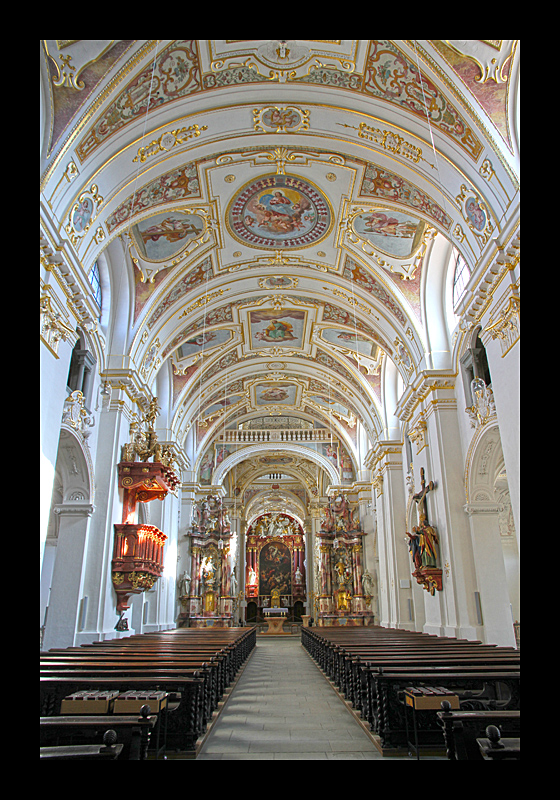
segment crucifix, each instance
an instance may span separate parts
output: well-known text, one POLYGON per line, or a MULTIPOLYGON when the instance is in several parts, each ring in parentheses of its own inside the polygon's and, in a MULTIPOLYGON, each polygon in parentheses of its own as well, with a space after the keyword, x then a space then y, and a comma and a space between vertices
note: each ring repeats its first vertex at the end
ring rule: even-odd
POLYGON ((413 499, 418 503, 419 522, 426 521, 427 523, 427 510, 426 497, 427 493, 435 488, 435 483, 431 480, 427 486, 425 482, 425 472, 423 466, 420 471, 421 483, 421 491, 413 495, 413 499))

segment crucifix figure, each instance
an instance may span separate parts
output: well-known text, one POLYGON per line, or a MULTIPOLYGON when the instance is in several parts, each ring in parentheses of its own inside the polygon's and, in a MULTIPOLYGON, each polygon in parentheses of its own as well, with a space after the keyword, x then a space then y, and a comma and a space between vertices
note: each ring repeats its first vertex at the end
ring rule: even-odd
POLYGON ((418 505, 418 513, 420 523, 424 520, 427 522, 427 510, 426 497, 427 493, 435 488, 435 483, 431 480, 426 487, 424 467, 422 467, 420 472, 421 484, 421 491, 413 495, 413 498, 418 505))

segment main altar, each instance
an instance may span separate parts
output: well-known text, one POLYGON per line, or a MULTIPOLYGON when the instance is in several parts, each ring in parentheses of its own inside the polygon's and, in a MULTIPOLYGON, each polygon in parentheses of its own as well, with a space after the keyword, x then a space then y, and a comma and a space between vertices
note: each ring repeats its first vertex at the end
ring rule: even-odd
POLYGON ((346 495, 341 493, 332 498, 325 509, 318 535, 319 563, 318 567, 319 583, 317 590, 317 625, 322 626, 361 626, 373 624, 373 616, 370 608, 371 600, 371 589, 369 583, 369 574, 363 572, 363 541, 364 533, 355 509, 352 509, 346 495))
POLYGON ((304 604, 306 597, 305 543, 303 529, 297 520, 285 513, 265 513, 256 518, 247 530, 246 554, 245 596, 247 601, 247 621, 260 621, 268 616, 272 621, 277 617, 280 610, 285 610, 285 618, 299 618, 304 611, 304 604))
POLYGON ((289 609, 284 607, 277 608, 264 608, 263 611, 265 619, 268 624, 267 630, 263 631, 263 635, 270 635, 289 634, 289 631, 285 631, 283 627, 284 623, 287 619, 289 609))

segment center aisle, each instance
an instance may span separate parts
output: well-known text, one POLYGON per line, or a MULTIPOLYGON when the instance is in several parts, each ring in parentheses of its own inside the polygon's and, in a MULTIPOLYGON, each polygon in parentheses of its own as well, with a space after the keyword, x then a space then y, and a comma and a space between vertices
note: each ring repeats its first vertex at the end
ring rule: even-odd
POLYGON ((385 760, 313 662, 302 646, 299 637, 271 637, 257 636, 257 645, 224 708, 200 750, 197 760, 363 760, 385 760))

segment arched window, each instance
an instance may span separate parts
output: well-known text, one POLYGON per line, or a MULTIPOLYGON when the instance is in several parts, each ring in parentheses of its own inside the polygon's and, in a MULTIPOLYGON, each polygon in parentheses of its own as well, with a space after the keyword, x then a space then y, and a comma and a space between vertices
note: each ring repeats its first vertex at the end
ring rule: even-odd
POLYGON ((454 307, 457 305, 463 294, 470 277, 471 273, 469 266, 461 254, 457 254, 457 258, 453 282, 453 291, 452 302, 454 307))
POLYGON ((100 277, 98 261, 95 261, 88 274, 88 279, 93 290, 93 296, 101 311, 102 305, 102 299, 100 277))

